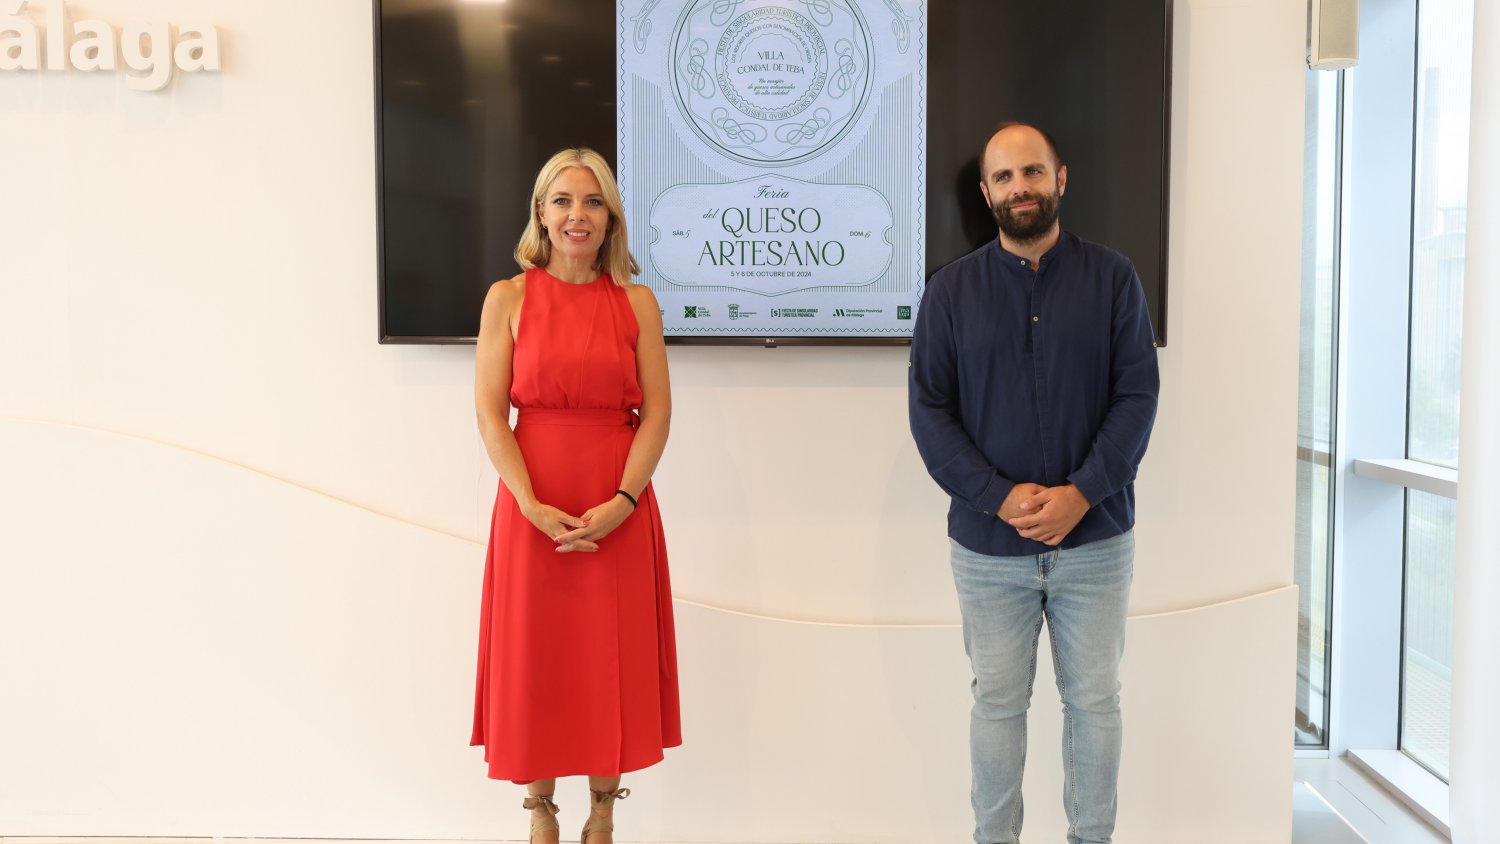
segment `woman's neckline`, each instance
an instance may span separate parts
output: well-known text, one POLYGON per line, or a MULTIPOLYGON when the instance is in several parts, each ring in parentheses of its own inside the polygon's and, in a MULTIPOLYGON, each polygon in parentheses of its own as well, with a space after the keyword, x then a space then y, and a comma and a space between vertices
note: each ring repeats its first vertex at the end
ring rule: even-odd
POLYGON ((549 278, 558 283, 573 287, 586 287, 597 283, 607 275, 601 272, 590 281, 580 282, 574 282, 563 279, 553 274, 544 267, 540 267, 540 271, 549 278))

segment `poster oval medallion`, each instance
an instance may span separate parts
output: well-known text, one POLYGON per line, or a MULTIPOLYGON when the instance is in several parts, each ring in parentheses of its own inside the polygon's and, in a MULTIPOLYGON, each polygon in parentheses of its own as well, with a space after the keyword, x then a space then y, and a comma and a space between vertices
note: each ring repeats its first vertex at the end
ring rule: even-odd
POLYGON ((871 42, 864 18, 851 0, 696 0, 685 8, 674 33, 670 74, 677 105, 692 130, 718 152, 745 163, 776 166, 803 162, 829 149, 847 134, 866 107, 872 85, 871 42))

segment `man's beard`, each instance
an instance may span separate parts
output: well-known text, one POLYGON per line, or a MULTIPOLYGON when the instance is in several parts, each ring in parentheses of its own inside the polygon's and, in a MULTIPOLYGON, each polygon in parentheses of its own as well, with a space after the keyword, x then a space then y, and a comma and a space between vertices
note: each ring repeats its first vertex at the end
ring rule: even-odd
POLYGON ((1037 207, 1029 213, 1017 216, 1012 213, 1008 203, 1004 201, 991 205, 992 214, 1000 230, 1013 241, 1024 243, 1034 241, 1048 233, 1058 218, 1059 208, 1059 194, 1055 192, 1050 194, 1034 193, 1010 200, 1010 202, 1034 201, 1037 207))

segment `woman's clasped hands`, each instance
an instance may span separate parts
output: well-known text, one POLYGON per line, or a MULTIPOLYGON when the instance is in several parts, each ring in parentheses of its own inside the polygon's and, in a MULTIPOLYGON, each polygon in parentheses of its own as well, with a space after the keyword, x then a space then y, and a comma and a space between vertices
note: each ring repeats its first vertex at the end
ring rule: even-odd
POLYGON ((523 515, 539 530, 554 540, 559 553, 582 552, 593 552, 599 550, 598 541, 604 538, 622 523, 635 508, 624 496, 617 495, 591 508, 580 516, 573 516, 553 506, 537 502, 522 508, 523 515))

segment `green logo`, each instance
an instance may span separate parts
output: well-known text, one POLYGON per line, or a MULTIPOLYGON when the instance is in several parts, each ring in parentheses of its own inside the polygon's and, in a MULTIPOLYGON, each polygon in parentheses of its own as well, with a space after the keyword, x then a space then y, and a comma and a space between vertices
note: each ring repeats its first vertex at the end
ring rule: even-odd
POLYGON ((907 305, 897 306, 897 320, 907 320, 911 319, 911 306, 907 305))
POLYGON ((684 318, 695 319, 699 316, 697 306, 684 306, 684 318))

